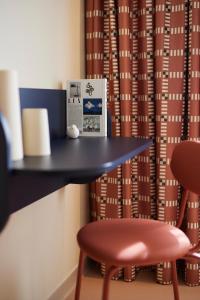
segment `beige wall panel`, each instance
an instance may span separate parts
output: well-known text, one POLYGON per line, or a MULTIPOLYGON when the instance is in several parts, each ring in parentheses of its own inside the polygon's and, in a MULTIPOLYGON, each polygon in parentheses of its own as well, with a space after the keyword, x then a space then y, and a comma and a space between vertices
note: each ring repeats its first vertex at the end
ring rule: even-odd
MULTIPOLYGON (((76 233, 80 226, 86 222, 88 213, 87 208, 88 195, 87 186, 70 185, 19 211, 11 216, 8 224, 0 237, 0 300, 46 300, 77 266, 78 251, 76 240, 76 233)), ((84 78, 84 44, 83 35, 84 27, 83 0, 0 0, 0 69, 17 69, 19 76, 20 87, 55 88, 60 88, 67 79, 84 78)))

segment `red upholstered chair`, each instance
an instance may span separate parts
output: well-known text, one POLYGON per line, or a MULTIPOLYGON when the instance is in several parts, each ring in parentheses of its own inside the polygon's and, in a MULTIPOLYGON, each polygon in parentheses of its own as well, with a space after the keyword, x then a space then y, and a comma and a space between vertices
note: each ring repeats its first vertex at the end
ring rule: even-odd
POLYGON ((200 143, 185 141, 176 146, 172 156, 171 167, 173 173, 175 177, 180 183, 183 186, 184 190, 177 227, 172 226, 156 220, 140 219, 119 219, 105 220, 93 222, 86 225, 78 232, 77 239, 81 250, 80 255, 78 272, 75 296, 75 300, 79 300, 80 294, 81 280, 84 258, 87 256, 99 262, 105 262, 109 267, 105 275, 104 279, 102 300, 108 300, 109 284, 111 278, 119 268, 131 265, 136 265, 141 266, 152 265, 161 262, 170 261, 172 265, 172 273, 174 297, 175 300, 179 300, 176 266, 176 260, 180 258, 195 259, 200 257, 196 251, 200 248, 199 245, 193 247, 185 234, 179 228, 182 222, 183 218, 189 191, 200 194, 200 143))

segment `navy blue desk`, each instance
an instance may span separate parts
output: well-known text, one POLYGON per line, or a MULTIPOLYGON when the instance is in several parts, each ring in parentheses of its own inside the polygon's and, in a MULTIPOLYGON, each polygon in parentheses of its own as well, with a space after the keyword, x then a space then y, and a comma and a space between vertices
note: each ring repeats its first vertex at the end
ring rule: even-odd
POLYGON ((148 140, 143 140, 132 138, 95 138, 81 138, 74 140, 65 138, 53 141, 52 144, 52 154, 48 157, 25 157, 23 160, 14 162, 12 168, 11 175, 9 178, 11 188, 9 192, 10 212, 13 212, 45 196, 69 183, 78 183, 76 184, 88 183, 99 177, 104 173, 112 170, 130 158, 140 153, 148 147, 152 143, 148 140))
POLYGON ((65 99, 65 91, 58 90, 26 89, 20 89, 20 98, 22 108, 27 107, 44 107, 48 109, 50 125, 51 143, 51 148, 52 152, 51 156, 41 157, 26 157, 22 160, 11 162, 9 155, 9 146, 7 134, 3 119, 0 116, 0 143, 1 147, 0 156, 0 190, 0 229, 2 221, 10 214, 32 203, 66 185, 70 183, 78 183, 76 184, 88 183, 99 177, 104 173, 112 170, 129 159, 139 154, 151 145, 152 141, 150 140, 120 137, 96 137, 72 139, 66 138, 65 133, 66 120, 65 99))

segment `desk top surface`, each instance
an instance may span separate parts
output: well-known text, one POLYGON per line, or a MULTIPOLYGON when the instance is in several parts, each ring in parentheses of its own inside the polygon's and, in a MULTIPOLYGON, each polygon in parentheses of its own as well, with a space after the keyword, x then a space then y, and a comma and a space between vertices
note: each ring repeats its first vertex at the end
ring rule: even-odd
POLYGON ((22 173, 25 174, 34 174, 38 173, 43 174, 64 174, 70 178, 74 178, 82 176, 97 176, 113 169, 127 160, 137 155, 149 147, 152 143, 152 141, 148 139, 141 139, 121 137, 114 137, 110 138, 106 137, 83 137, 76 139, 67 139, 69 138, 55 140, 52 142, 51 149, 51 156, 35 157, 26 157, 22 160, 15 161, 12 165, 12 171, 18 174, 22 173))

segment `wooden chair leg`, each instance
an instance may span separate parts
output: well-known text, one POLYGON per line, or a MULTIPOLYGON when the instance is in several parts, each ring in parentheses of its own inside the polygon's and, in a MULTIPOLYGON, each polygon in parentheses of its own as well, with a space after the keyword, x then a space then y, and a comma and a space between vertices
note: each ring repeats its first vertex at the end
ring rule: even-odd
POLYGON ((174 296, 174 300, 178 300, 180 299, 179 296, 178 281, 177 274, 176 261, 172 261, 174 262, 171 262, 172 270, 172 278, 173 288, 174 296))
POLYGON ((102 300, 108 300, 109 292, 110 280, 115 273, 119 268, 114 266, 111 266, 106 272, 105 277, 104 275, 103 289, 102 300))
POLYGON ((85 258, 86 257, 84 253, 81 251, 80 250, 79 263, 78 268, 77 279, 76 283, 75 296, 75 300, 79 300, 80 298, 80 292, 81 286, 82 276, 84 264, 85 258))

